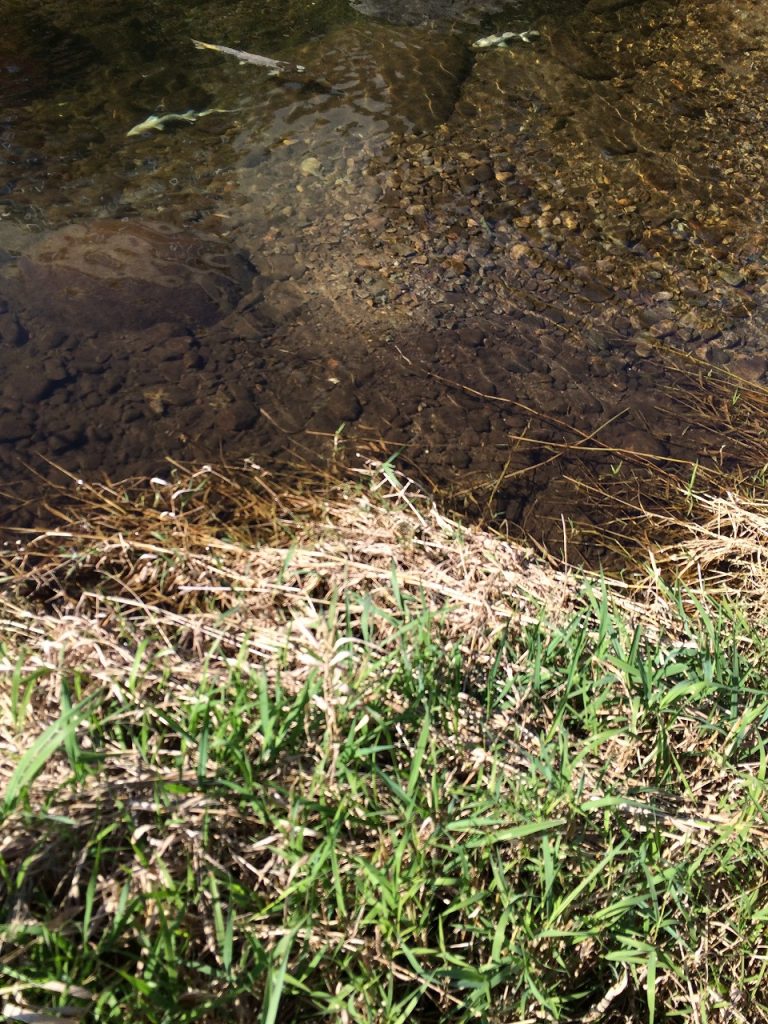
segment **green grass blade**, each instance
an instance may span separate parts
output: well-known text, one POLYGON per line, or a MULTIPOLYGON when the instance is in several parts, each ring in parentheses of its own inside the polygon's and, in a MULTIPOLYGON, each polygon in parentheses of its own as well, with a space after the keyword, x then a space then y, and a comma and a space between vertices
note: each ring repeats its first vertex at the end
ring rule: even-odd
POLYGON ((75 731, 86 716, 95 699, 92 695, 68 709, 39 735, 21 757, 8 782, 3 800, 3 809, 5 813, 12 809, 50 759, 62 745, 75 744, 75 731))

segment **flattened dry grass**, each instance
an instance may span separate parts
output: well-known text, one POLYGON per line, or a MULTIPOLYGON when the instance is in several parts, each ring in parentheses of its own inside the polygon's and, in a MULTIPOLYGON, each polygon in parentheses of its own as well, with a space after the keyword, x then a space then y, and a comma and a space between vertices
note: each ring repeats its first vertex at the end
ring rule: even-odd
POLYGON ((560 574, 504 541, 446 518, 384 466, 351 486, 287 494, 252 466, 225 472, 210 469, 126 495, 117 488, 88 489, 63 525, 5 556, 0 651, 0 776, 5 791, 0 849, 0 996, 10 1020, 179 1021, 642 1021, 765 1022, 768 945, 768 644, 759 622, 695 589, 667 589, 658 574, 642 602, 617 585, 560 574))

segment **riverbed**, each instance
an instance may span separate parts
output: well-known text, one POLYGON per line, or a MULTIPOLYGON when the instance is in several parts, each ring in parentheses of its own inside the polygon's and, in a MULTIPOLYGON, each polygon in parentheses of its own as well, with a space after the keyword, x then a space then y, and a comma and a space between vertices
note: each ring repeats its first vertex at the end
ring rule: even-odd
POLYGON ((333 2, 254 7, 200 2, 169 13, 160 5, 2 4, 10 30, 0 55, 0 474, 14 499, 8 522, 33 522, 54 485, 75 480, 167 475, 170 461, 196 463, 247 457, 265 468, 390 457, 452 502, 579 558, 595 556, 595 535, 667 479, 686 479, 695 463, 706 469, 756 468, 761 452, 738 418, 745 397, 758 409, 767 380, 765 223, 767 142, 764 111, 768 13, 762 3, 599 0, 554 4, 333 2), (235 47, 304 66, 277 74, 192 45, 192 38, 235 47), (505 46, 476 48, 478 39, 516 32, 505 46), (149 119, 172 116, 161 127, 128 134, 149 119))

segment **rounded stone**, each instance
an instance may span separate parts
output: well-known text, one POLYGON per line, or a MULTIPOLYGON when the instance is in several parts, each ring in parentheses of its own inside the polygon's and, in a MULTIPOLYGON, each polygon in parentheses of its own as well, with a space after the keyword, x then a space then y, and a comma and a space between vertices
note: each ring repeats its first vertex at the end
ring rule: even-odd
POLYGON ((253 277, 247 261, 219 240, 136 220, 121 221, 101 219, 67 226, 43 238, 20 258, 18 277, 12 286, 19 309, 45 319, 66 331, 79 334, 144 329, 163 322, 186 326, 213 324, 234 307, 253 277))

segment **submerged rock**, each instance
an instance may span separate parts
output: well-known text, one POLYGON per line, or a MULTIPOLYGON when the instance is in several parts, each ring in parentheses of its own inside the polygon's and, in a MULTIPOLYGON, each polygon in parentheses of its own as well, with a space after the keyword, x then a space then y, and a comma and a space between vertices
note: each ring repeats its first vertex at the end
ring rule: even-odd
POLYGON ((338 125, 340 116, 347 119, 351 125, 381 123, 395 130, 425 130, 446 120, 452 112, 464 79, 471 68, 471 56, 465 44, 454 34, 432 29, 406 29, 393 26, 363 24, 340 27, 296 51, 308 67, 319 68, 336 92, 326 98, 326 107, 333 112, 333 123, 338 125))
POLYGON ((219 240, 140 221, 119 221, 103 219, 69 226, 52 233, 30 249, 19 260, 18 277, 9 287, 18 307, 71 333, 107 332, 142 329, 163 322, 184 325, 207 325, 215 322, 234 307, 253 277, 248 263, 219 240))
POLYGON ((470 15, 478 15, 500 12, 507 4, 509 0, 351 0, 351 6, 360 13, 399 25, 418 25, 429 21, 458 19, 470 15))
POLYGON ((0 106, 4 109, 21 106, 36 98, 50 95, 72 80, 98 57, 94 48, 85 38, 56 28, 42 19, 17 15, 3 19, 3 31, 0 40, 0 106))

